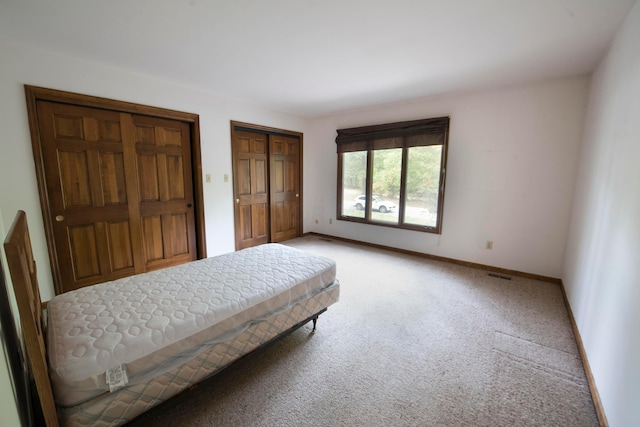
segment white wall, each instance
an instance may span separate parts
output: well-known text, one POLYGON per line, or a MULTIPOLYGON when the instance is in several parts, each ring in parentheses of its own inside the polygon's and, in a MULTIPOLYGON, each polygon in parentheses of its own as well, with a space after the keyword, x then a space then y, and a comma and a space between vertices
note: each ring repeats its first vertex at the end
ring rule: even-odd
POLYGON ((637 3, 618 32, 611 48, 593 76, 590 91, 587 117, 581 154, 563 280, 610 426, 640 426, 640 342, 640 263, 638 258, 640 254, 640 3, 637 3))
POLYGON ((434 97, 411 102, 326 117, 315 121, 306 141, 313 140, 312 146, 306 148, 305 168, 306 202, 305 229, 327 234, 556 278, 561 276, 586 99, 588 80, 585 76, 507 88, 434 97), (337 160, 335 140, 335 129, 441 116, 451 116, 448 164, 442 234, 438 235, 359 224, 336 220, 336 181, 337 160), (494 241, 493 250, 485 250, 486 240, 494 241))
POLYGON ((306 133, 308 120, 265 109, 235 100, 227 99, 194 89, 104 66, 23 48, 0 42, 0 56, 2 63, 0 70, 0 129, 2 129, 0 167, 0 207, 5 225, 10 225, 17 209, 26 210, 34 243, 34 254, 39 263, 39 277, 44 301, 53 296, 53 290, 37 188, 23 85, 27 84, 127 101, 199 114, 200 118, 203 174, 212 174, 212 183, 204 184, 207 252, 208 257, 235 250, 231 166, 230 119, 306 133), (223 174, 229 174, 229 182, 223 182, 223 174))

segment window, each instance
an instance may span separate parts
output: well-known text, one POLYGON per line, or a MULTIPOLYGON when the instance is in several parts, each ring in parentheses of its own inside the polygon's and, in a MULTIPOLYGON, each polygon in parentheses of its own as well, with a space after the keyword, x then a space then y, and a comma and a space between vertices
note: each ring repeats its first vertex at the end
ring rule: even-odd
POLYGON ((436 118, 338 130, 338 135, 336 139, 338 156, 338 184, 337 219, 436 233, 441 233, 449 121, 448 117, 436 118))

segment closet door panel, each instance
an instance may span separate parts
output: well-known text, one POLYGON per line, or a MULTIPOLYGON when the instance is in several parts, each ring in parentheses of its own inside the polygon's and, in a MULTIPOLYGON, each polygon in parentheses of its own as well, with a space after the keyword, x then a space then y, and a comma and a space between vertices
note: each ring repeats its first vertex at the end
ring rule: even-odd
POLYGON ((197 259, 193 185, 189 126, 184 122, 48 101, 37 101, 36 105, 47 196, 53 231, 53 241, 61 284, 60 289, 63 293, 80 287, 197 259))
POLYGON ((95 224, 72 226, 68 228, 69 234, 69 244, 71 251, 73 261, 74 273, 74 278, 77 280, 90 279, 101 275, 101 268, 99 262, 99 251, 97 246, 99 238, 95 224))
POLYGON ((45 101, 38 101, 37 105, 42 157, 54 239, 53 245, 55 249, 61 278, 61 287, 63 292, 87 285, 115 279, 133 273, 133 266, 127 259, 132 252, 132 244, 124 168, 124 142, 119 113, 111 111, 45 101), (122 232, 123 226, 128 232, 122 232))
POLYGON ((267 150, 268 144, 267 135, 251 132, 239 131, 234 133, 232 140, 232 155, 234 186, 234 204, 236 249, 241 249, 269 242, 269 219, 268 165, 267 150))
POLYGON ((149 270, 206 257, 201 170, 201 155, 199 145, 199 116, 193 114, 102 98, 25 85, 25 91, 35 168, 52 275, 56 294, 93 284, 145 272, 149 270))
POLYGON ((170 251, 174 256, 181 255, 185 256, 189 254, 190 248, 188 236, 189 236, 188 229, 189 223, 187 215, 184 213, 179 213, 168 216, 166 220, 170 222, 170 231, 173 233, 170 240, 171 246, 170 251))
POLYGON ((107 235, 110 247, 109 250, 112 271, 123 271, 132 272, 134 265, 134 261, 131 244, 131 238, 130 225, 128 221, 121 221, 119 222, 111 222, 107 223, 107 235))
POLYGON ((183 122, 152 117, 133 115, 132 120, 135 138, 134 144, 138 167, 139 209, 143 229, 142 238, 145 257, 143 263, 147 271, 189 261, 196 259, 195 218, 193 209, 194 197, 193 193, 189 127, 183 122))
POLYGON ((105 205, 127 205, 127 200, 125 183, 124 162, 122 153, 114 153, 106 152, 100 154, 100 163, 101 179, 102 195, 105 205))
POLYGON ((270 135, 270 176, 271 192, 270 196, 271 208, 271 234, 273 242, 278 242, 298 237, 300 228, 300 142, 299 138, 276 135, 270 135))

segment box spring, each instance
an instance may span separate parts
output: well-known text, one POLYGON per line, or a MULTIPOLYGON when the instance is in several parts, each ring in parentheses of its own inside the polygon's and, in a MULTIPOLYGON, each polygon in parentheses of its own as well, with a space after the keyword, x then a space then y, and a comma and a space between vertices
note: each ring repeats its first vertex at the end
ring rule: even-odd
POLYGON ((276 337, 302 321, 320 312, 339 300, 339 286, 337 282, 310 298, 296 304, 286 311, 254 324, 238 335, 215 345, 187 363, 157 377, 148 383, 131 386, 112 393, 107 393, 77 406, 59 409, 59 414, 63 425, 70 426, 90 425, 95 426, 111 426, 124 424, 154 406, 187 388, 215 374, 234 361, 276 337))

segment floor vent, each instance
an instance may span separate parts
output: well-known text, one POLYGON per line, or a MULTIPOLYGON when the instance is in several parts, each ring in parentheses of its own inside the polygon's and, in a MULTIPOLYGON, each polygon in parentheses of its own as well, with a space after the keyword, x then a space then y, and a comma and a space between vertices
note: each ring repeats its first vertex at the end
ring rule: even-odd
POLYGON ((511 277, 497 274, 495 273, 488 273, 488 276, 494 277, 506 280, 512 280, 511 277))

